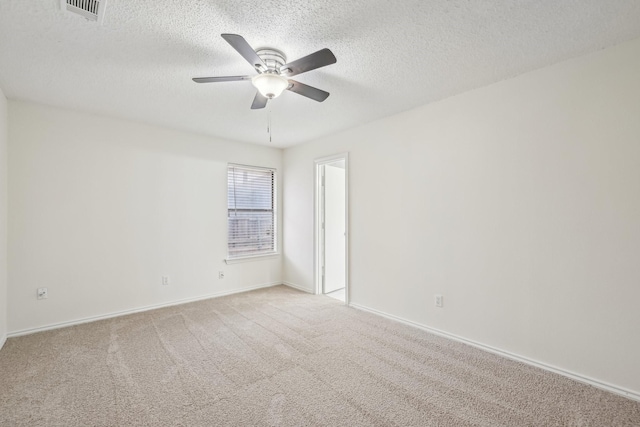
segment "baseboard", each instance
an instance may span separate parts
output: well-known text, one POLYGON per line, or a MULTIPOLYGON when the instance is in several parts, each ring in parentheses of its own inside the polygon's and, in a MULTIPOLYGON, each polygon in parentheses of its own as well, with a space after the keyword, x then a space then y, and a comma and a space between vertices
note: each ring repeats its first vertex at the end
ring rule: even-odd
POLYGON ((315 292, 311 290, 300 285, 285 281, 281 283, 284 284, 286 286, 299 290, 307 293, 314 294, 315 292))
POLYGON ((2 334, 4 335, 0 336, 0 350, 1 350, 6 342, 7 338, 7 334, 2 334))
POLYGON ((355 303, 349 303, 351 307, 380 316, 424 330, 428 332, 454 340, 501 356, 549 371, 572 379, 628 398, 633 400, 640 401, 640 393, 583 375, 561 368, 541 362, 488 345, 415 322, 374 309, 369 308, 355 303))
POLYGON ((189 298, 182 299, 164 303, 145 306, 132 309, 109 313, 102 315, 83 318, 32 328, 9 332, 5 338, 9 338, 71 326, 132 314, 178 305, 240 293, 284 284, 281 281, 265 284, 247 287, 229 291, 225 291, 189 298))

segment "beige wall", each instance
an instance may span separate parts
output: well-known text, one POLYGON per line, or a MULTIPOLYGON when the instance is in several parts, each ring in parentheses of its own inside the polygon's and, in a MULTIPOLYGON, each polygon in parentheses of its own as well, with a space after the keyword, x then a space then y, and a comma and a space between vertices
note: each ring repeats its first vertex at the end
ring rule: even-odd
POLYGON ((7 311, 8 307, 7 298, 7 202, 8 193, 7 172, 8 167, 7 160, 7 135, 8 131, 7 110, 7 100, 0 88, 0 347, 1 349, 6 339, 7 329, 7 311))
POLYGON ((284 219, 285 281, 313 291, 313 223, 314 159, 348 150, 350 162, 350 268, 351 302, 402 318, 634 392, 640 395, 640 174, 640 39, 587 56, 574 59, 284 151, 284 219), (444 309, 434 308, 435 293, 444 295, 444 309))
POLYGON ((223 261, 226 255, 227 162, 277 168, 281 170, 282 150, 213 139, 109 118, 22 102, 9 101, 10 212, 9 261, 9 332, 14 333, 55 324, 281 282, 281 260, 277 256, 266 260, 227 265, 223 261), (36 290, 48 286, 48 300, 36 300, 36 290), (162 287, 160 278, 165 275, 170 277, 171 285, 162 287), (225 279, 218 280, 219 270, 226 271, 225 279))

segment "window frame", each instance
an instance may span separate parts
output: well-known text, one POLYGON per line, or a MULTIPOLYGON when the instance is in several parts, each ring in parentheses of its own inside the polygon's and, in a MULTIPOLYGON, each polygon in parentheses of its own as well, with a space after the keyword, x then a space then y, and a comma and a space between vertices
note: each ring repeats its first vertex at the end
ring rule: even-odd
POLYGON ((226 234, 227 238, 226 249, 227 252, 225 260, 226 264, 232 264, 238 262, 256 260, 279 256, 278 221, 279 223, 278 200, 278 178, 277 169, 268 167, 249 165, 234 163, 228 163, 227 166, 227 227, 226 234), (270 172, 272 175, 272 203, 273 231, 273 248, 267 252, 259 253, 249 253, 238 255, 231 255, 230 250, 230 229, 229 224, 232 210, 229 206, 229 187, 230 189, 229 175, 232 169, 236 169, 261 172, 270 172))

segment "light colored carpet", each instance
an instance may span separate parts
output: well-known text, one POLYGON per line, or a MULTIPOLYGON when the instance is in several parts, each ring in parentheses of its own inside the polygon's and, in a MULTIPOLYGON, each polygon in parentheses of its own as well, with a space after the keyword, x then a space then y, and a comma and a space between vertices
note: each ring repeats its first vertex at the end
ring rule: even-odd
POLYGON ((10 339, 0 353, 0 425, 5 426, 278 426, 640 426, 640 403, 392 321, 352 309, 331 298, 310 295, 280 286, 10 339))

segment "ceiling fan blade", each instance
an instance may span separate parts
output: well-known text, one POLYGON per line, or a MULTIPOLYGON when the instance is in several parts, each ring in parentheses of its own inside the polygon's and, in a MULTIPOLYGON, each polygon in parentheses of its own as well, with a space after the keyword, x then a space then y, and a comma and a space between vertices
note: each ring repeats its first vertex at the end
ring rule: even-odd
POLYGON ((253 77, 249 76, 223 76, 221 77, 207 77, 193 78, 192 80, 197 83, 223 82, 232 81, 236 81, 249 80, 253 77))
POLYGON ((330 94, 327 92, 304 84, 294 80, 289 80, 290 85, 291 86, 287 89, 298 94, 309 98, 319 102, 323 102, 330 94))
POLYGON ((260 73, 267 68, 262 60, 255 51, 242 36, 234 34, 222 34, 221 36, 237 51, 260 73))
POLYGON ((329 49, 325 48, 309 55, 284 65, 280 68, 280 72, 288 76, 294 76, 308 71, 326 66, 337 62, 337 59, 329 49))
POLYGON ((269 99, 265 97, 258 91, 256 91, 256 95, 252 104, 251 109, 261 109, 266 107, 268 100, 269 99))

